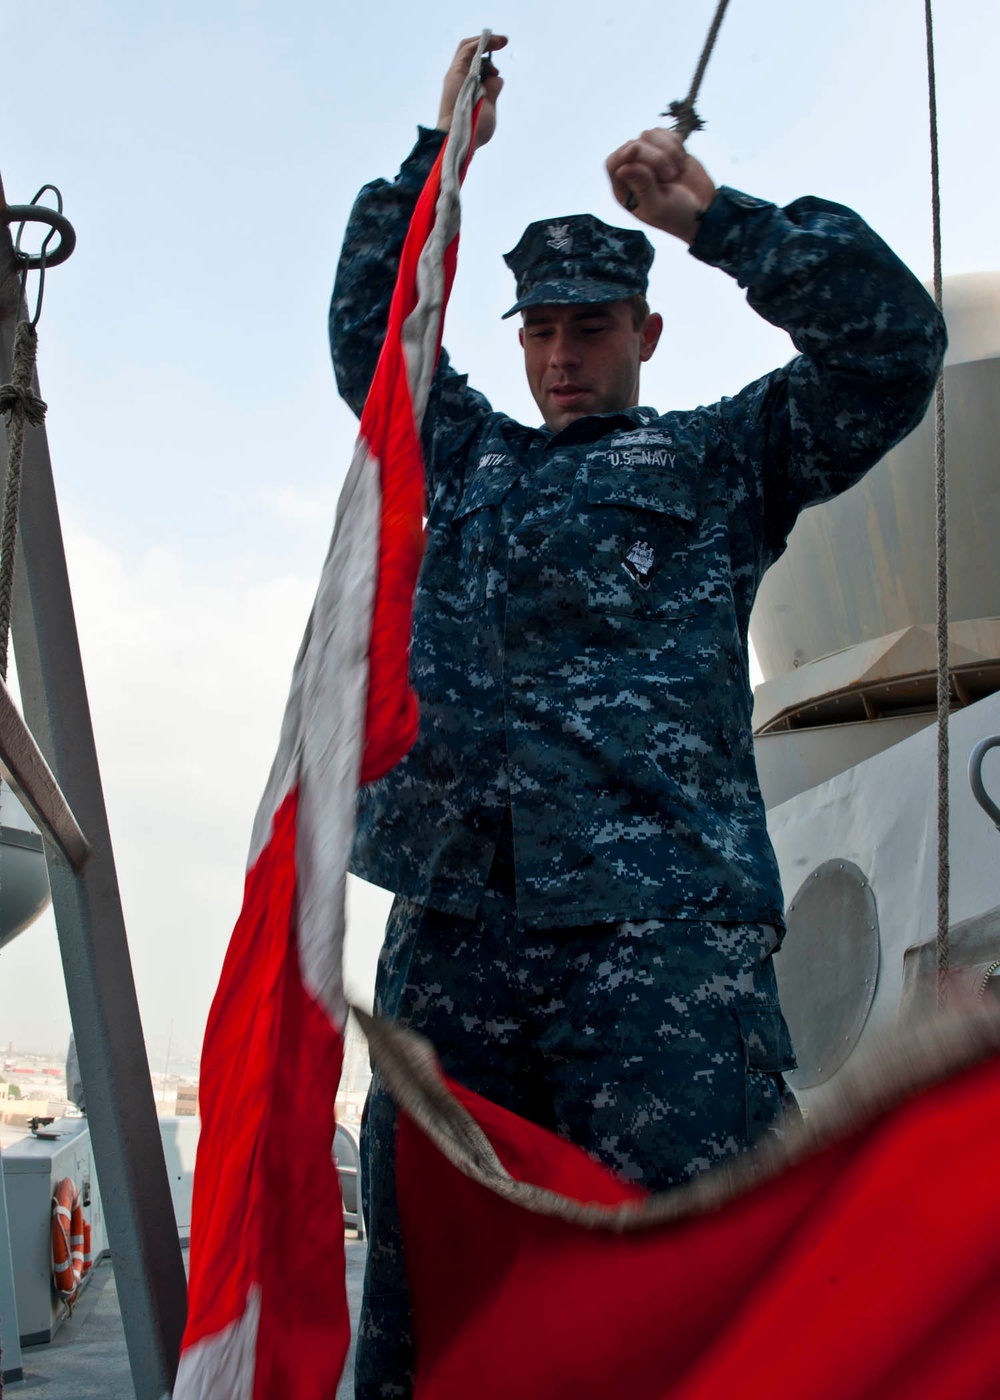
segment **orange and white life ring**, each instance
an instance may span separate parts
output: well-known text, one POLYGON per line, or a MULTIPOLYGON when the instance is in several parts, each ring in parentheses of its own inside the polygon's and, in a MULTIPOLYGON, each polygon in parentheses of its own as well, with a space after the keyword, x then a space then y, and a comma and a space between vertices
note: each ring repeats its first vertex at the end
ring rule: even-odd
POLYGON ((63 1300, 70 1301, 74 1298, 82 1278, 91 1266, 90 1225, 84 1220, 79 1195, 72 1179, 65 1178, 57 1184, 52 1203, 51 1237, 52 1271, 56 1288, 63 1300))

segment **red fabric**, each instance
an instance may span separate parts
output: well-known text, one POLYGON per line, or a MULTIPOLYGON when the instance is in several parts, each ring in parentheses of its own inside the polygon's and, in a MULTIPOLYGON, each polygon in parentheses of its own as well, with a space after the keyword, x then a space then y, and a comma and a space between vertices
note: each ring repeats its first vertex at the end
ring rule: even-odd
MULTIPOLYGON (((992 1060, 927 1090, 880 1120, 712 1213, 688 1222, 621 1236, 544 1219, 503 1201, 457 1172, 405 1116, 400 1122, 398 1187, 414 1309, 417 1361, 416 1400, 563 1400, 719 1400, 720 1396, 775 1400, 988 1400, 1000 1395, 1000 1355, 995 1331, 1000 1299, 1000 1205, 995 1165, 1000 1145, 1000 1062, 992 1060)), ((574 1148, 463 1090, 459 1094, 488 1133, 502 1161, 516 1178, 555 1186, 578 1199, 607 1199, 625 1188, 574 1148)))
POLYGON ((331 1155, 334 1132, 334 1092, 341 1070, 342 1040, 332 1023, 301 986, 294 915, 296 792, 278 808, 270 841, 247 876, 242 910, 233 934, 207 1025, 200 1084, 201 1128, 192 1209, 188 1322, 183 1348, 223 1330, 243 1314, 251 1285, 263 1285, 254 1396, 325 1400, 335 1392, 349 1343, 344 1267, 343 1224, 338 1177, 331 1155))
MULTIPOLYGON (((408 377, 400 338, 402 326, 417 303, 416 269, 434 222, 444 156, 443 147, 422 191, 408 231, 389 315, 388 331, 361 419, 361 431, 381 469, 382 515, 377 584, 369 656, 369 681, 360 782, 368 783, 384 775, 406 754, 416 740, 419 722, 417 697, 409 683, 409 651, 415 588, 424 548, 425 479, 419 428, 414 419, 408 377)), ((436 352, 440 352, 443 313, 455 275, 458 237, 450 242, 444 257, 444 289, 436 352)), ((473 137, 479 110, 478 105, 473 118, 473 137)))

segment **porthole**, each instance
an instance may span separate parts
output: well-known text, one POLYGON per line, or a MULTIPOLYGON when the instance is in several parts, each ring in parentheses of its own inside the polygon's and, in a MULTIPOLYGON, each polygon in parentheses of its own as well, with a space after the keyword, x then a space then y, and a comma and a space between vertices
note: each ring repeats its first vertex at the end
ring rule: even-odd
POLYGON ((867 876, 851 861, 834 859, 819 866, 805 879, 786 910, 787 934, 774 960, 782 1005, 799 1066, 785 1077, 793 1088, 808 1088, 825 1082, 844 1064, 860 1037, 872 1003, 879 970, 879 936, 876 903, 867 876))

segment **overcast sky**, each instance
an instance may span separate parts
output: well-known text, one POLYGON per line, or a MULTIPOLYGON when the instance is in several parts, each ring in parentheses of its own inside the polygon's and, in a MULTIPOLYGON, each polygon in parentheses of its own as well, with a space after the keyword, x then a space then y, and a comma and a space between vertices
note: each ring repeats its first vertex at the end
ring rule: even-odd
MULTIPOLYGON (((25 203, 46 181, 59 185, 79 242, 72 260, 49 274, 40 329, 39 368, 88 682, 138 990, 152 1062, 160 1069, 173 1026, 173 1055, 195 1055, 239 901, 251 822, 277 738, 291 664, 311 600, 356 427, 335 393, 326 343, 325 314, 340 239, 354 194, 368 178, 393 175, 421 123, 434 124, 441 78, 459 38, 489 25, 512 38, 498 64, 506 80, 496 140, 476 157, 467 182, 462 250, 446 338, 455 361, 497 405, 534 423, 512 325, 498 320, 513 296, 501 258, 530 220, 584 210, 624 223, 603 175, 604 156, 686 92, 715 1, 584 0, 573 6, 509 0, 488 13, 456 0, 426 6, 236 3, 0 3, 0 172, 10 202, 25 203)), ((857 207, 922 278, 931 272, 923 7, 914 0, 842 0, 822 7, 795 0, 732 0, 698 106, 710 125, 689 144, 717 180, 781 202, 814 193, 857 207)), ((1000 7, 985 0, 950 0, 937 8, 945 273, 997 268, 1000 201, 993 148, 1000 125, 1000 7)), ((650 298, 666 314, 667 335, 644 380, 643 401, 664 409, 714 400, 789 357, 788 339, 753 317, 736 286, 661 237, 650 298)), ((0 955, 0 1038, 43 1048, 63 1045, 70 1029, 50 915, 0 955)), ((362 891, 353 897, 349 982, 365 998, 387 900, 362 891)))

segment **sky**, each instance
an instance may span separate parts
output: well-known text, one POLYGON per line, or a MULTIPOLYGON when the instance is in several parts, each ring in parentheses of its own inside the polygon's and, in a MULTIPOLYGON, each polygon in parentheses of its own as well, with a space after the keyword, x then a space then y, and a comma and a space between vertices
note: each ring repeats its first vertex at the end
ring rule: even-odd
MULTIPOLYGON (((0 0, 0 173, 9 202, 24 203, 47 181, 59 186, 79 239, 75 254, 47 276, 38 363, 76 611, 140 1007, 152 1066, 195 1056, 240 899, 251 823, 276 743, 291 667, 315 587, 357 426, 332 383, 325 314, 342 234, 354 195, 367 179, 393 176, 421 124, 434 125, 442 77, 459 39, 488 27, 511 38, 497 62, 506 81, 495 140, 475 157, 466 185, 460 264, 445 335, 453 360, 498 407, 534 423, 512 322, 500 323, 513 291, 501 258, 530 220, 588 210, 611 222, 629 222, 610 194, 602 162, 688 88, 715 1, 582 0, 572 8, 509 0, 486 12, 461 0, 438 0, 423 11, 388 0, 377 6, 217 1, 133 4, 112 0, 25 6, 0 0)), ((922 278, 932 273, 923 7, 914 0, 842 0, 822 7, 791 0, 732 0, 697 105, 709 125, 688 144, 716 180, 783 203, 812 193, 856 207, 922 278)), ((1000 123, 1000 7, 982 0, 949 0, 936 10, 945 275, 1000 267, 1000 195, 990 155, 1000 123)), ((645 372, 642 400, 663 409, 713 401, 790 357, 788 338, 755 318, 735 284, 659 234, 649 300, 666 316, 665 340, 645 372)), ((60 1051, 70 1031, 53 921, 48 914, 0 954, 0 1041, 60 1051)), ((350 894, 348 989, 368 1001, 388 896, 357 884, 350 894)))

